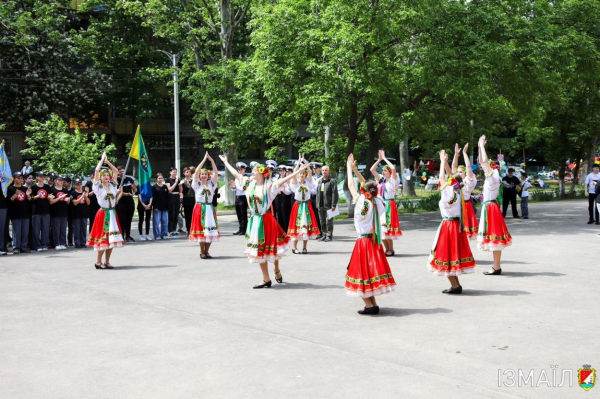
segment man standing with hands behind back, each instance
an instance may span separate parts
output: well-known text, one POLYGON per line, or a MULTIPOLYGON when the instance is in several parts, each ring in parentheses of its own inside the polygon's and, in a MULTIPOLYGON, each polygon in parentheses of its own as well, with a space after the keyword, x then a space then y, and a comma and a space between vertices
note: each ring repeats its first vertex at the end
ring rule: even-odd
POLYGON ((328 166, 323 166, 322 170, 323 176, 317 185, 316 204, 321 225, 321 232, 323 236, 320 240, 324 242, 332 241, 333 225, 333 218, 327 220, 327 211, 336 209, 338 201, 338 195, 336 179, 330 177, 330 171, 328 166))
POLYGON ((585 193, 588 197, 589 203, 588 211, 589 209, 589 219, 588 224, 593 224, 595 218, 595 224, 600 224, 599 215, 599 211, 595 205, 595 201, 597 196, 600 192, 599 184, 600 176, 600 167, 598 164, 594 164, 592 169, 592 173, 588 174, 585 181, 585 193))

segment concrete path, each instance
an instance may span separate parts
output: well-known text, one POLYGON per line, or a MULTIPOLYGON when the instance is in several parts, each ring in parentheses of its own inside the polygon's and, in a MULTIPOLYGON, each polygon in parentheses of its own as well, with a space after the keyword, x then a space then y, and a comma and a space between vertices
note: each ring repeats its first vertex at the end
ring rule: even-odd
POLYGON ((114 270, 94 270, 94 251, 80 250, 0 257, 0 398, 447 398, 598 398, 600 385, 585 393, 577 384, 577 370, 587 363, 600 370, 599 318, 600 266, 600 226, 587 225, 587 202, 581 201, 530 204, 531 220, 507 220, 515 243, 503 253, 503 276, 481 275, 492 263, 491 253, 473 251, 479 264, 475 274, 460 278, 465 291, 459 296, 447 296, 440 292, 449 286, 446 279, 427 272, 427 256, 440 218, 438 213, 407 215, 400 217, 404 235, 396 244, 396 257, 389 259, 398 286, 396 292, 379 298, 381 314, 372 318, 358 315, 362 300, 346 297, 343 287, 345 271, 356 235, 350 220, 336 223, 332 243, 309 242, 309 255, 288 255, 281 264, 285 283, 263 291, 250 288, 261 280, 258 265, 249 265, 243 255, 244 238, 230 235, 236 228, 235 216, 220 217, 222 240, 211 248, 212 260, 200 260, 198 246, 183 239, 129 244, 113 253, 114 270), (511 371, 527 374, 533 370, 533 386, 521 387, 516 374, 514 387, 509 387, 511 371), (574 370, 572 386, 559 387, 563 369, 574 370))

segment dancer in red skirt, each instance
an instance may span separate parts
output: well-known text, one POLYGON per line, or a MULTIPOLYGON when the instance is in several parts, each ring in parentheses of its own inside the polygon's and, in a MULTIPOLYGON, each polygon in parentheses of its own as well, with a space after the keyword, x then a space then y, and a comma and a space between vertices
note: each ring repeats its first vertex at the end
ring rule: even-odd
POLYGON ((429 259, 429 270, 438 275, 448 277, 452 287, 441 292, 451 294, 462 294, 462 288, 458 279, 458 275, 472 273, 476 264, 472 254, 464 227, 463 211, 465 207, 465 202, 463 196, 462 177, 458 174, 451 176, 446 180, 445 171, 449 169, 447 153, 443 149, 440 153, 440 186, 441 198, 438 205, 443 219, 437 231, 429 259))
POLYGON ((194 190, 196 203, 193 210, 191 225, 188 237, 190 241, 198 242, 200 247, 200 258, 205 259, 210 259, 213 257, 208 253, 211 243, 219 241, 220 237, 218 226, 216 210, 213 206, 213 196, 218 183, 218 171, 214 161, 206 151, 205 157, 197 167, 193 177, 192 188, 194 190), (212 177, 210 171, 202 168, 207 159, 210 161, 212 166, 212 177))
POLYGON ((393 290, 396 284, 387 261, 381 242, 382 234, 381 217, 385 212, 385 207, 382 199, 377 196, 377 183, 373 181, 365 182, 364 178, 357 170, 353 154, 349 154, 347 163, 348 188, 355 204, 354 222, 358 237, 347 269, 345 287, 348 296, 358 296, 362 298, 365 304, 365 309, 357 311, 359 314, 368 315, 379 314, 379 307, 375 301, 375 296, 388 293, 393 290), (361 193, 358 192, 353 179, 353 172, 361 183, 361 193))
POLYGON ((92 230, 87 241, 87 245, 93 247, 97 253, 97 257, 95 265, 96 269, 111 269, 114 267, 109 263, 113 248, 122 246, 124 241, 121 233, 121 229, 115 211, 116 199, 121 191, 117 189, 117 169, 107 158, 106 153, 103 153, 102 157, 97 166, 92 181, 93 185, 92 189, 97 199, 100 209, 96 214, 94 221, 92 230), (110 169, 110 171, 101 169, 104 162, 110 169), (106 262, 102 263, 102 257, 104 253, 106 262))
POLYGON ((486 177, 483 189, 484 200, 481 213, 477 240, 479 249, 485 251, 493 251, 494 262, 492 270, 484 272, 485 275, 499 275, 502 273, 501 264, 501 251, 508 246, 512 244, 512 238, 508 230, 501 212, 499 201, 502 201, 502 184, 499 172, 499 165, 489 160, 485 150, 486 138, 484 134, 479 140, 479 160, 486 177))
MULTIPOLYGON (((248 257, 250 263, 260 263, 263 279, 262 283, 254 286, 255 289, 270 288, 272 284, 269 274, 267 262, 274 263, 275 280, 279 283, 283 282, 279 266, 279 260, 291 245, 290 239, 276 221, 271 208, 272 202, 281 188, 269 179, 270 172, 264 165, 258 164, 252 167, 253 180, 246 189, 246 196, 251 214, 245 236, 246 240, 246 249, 245 253, 248 257)), ((225 155, 220 155, 221 159, 227 168, 236 179, 241 181, 243 177, 229 164, 225 155)), ((299 170, 304 170, 308 165, 305 165, 299 170)), ((298 171, 290 176, 298 175, 298 171)))
POLYGON ((470 159, 467 152, 468 148, 468 142, 463 149, 463 155, 465 166, 458 166, 458 161, 460 150, 459 144, 455 144, 455 151, 451 170, 452 174, 457 174, 461 176, 463 185, 462 189, 462 193, 465 204, 464 213, 462 216, 464 225, 464 230, 468 238, 472 240, 476 239, 478 231, 479 222, 476 216, 475 210, 471 201, 471 195, 477 184, 477 180, 472 171, 470 159))
POLYGON ((384 200, 385 206, 385 214, 381 216, 384 229, 382 240, 386 251, 385 256, 395 256, 393 244, 393 240, 397 240, 402 234, 400 226, 395 198, 395 194, 400 182, 394 165, 388 161, 383 150, 379 150, 379 157, 377 161, 370 169, 376 181, 378 181, 378 194, 384 200), (383 160, 387 165, 383 166, 382 177, 377 171, 377 167, 383 160))
MULTIPOLYGON (((313 181, 311 168, 297 172, 297 178, 292 175, 282 178, 277 181, 278 186, 285 187, 286 182, 291 181, 289 186, 294 195, 295 202, 292 208, 290 218, 287 234, 293 242, 292 252, 296 254, 300 253, 297 249, 298 240, 303 240, 303 254, 307 254, 307 243, 309 239, 316 239, 320 232, 312 205, 310 201, 311 197, 311 191, 316 189, 313 181)), ((309 164, 301 156, 297 162, 294 172, 298 171, 302 162, 309 164)))

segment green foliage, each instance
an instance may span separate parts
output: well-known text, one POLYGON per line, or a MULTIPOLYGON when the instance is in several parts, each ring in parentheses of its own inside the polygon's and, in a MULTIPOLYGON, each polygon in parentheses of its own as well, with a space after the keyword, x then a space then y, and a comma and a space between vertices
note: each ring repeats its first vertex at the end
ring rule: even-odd
POLYGON ((428 197, 420 200, 418 206, 419 208, 424 210, 427 211, 435 211, 439 209, 439 202, 441 199, 441 194, 440 192, 436 192, 428 197))
POLYGON ((416 213, 419 206, 418 207, 419 203, 409 199, 401 199, 400 201, 402 213, 416 213))
POLYGON ((77 128, 73 133, 69 132, 67 124, 54 113, 47 121, 43 122, 32 120, 25 130, 32 135, 25 138, 28 148, 21 151, 22 154, 36 157, 36 168, 45 171, 78 176, 87 176, 90 170, 97 165, 99 158, 103 152, 109 153, 116 149, 114 144, 106 145, 106 138, 104 134, 100 135, 95 133, 91 135, 83 133, 77 128))

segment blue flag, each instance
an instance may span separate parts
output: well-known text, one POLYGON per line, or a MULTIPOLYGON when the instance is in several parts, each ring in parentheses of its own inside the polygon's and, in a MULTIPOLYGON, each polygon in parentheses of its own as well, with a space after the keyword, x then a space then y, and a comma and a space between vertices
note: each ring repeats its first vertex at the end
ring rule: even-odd
POLYGON ((8 195, 7 194, 7 188, 13 182, 12 172, 4 146, 3 142, 0 146, 0 178, 1 186, 4 196, 8 195))

